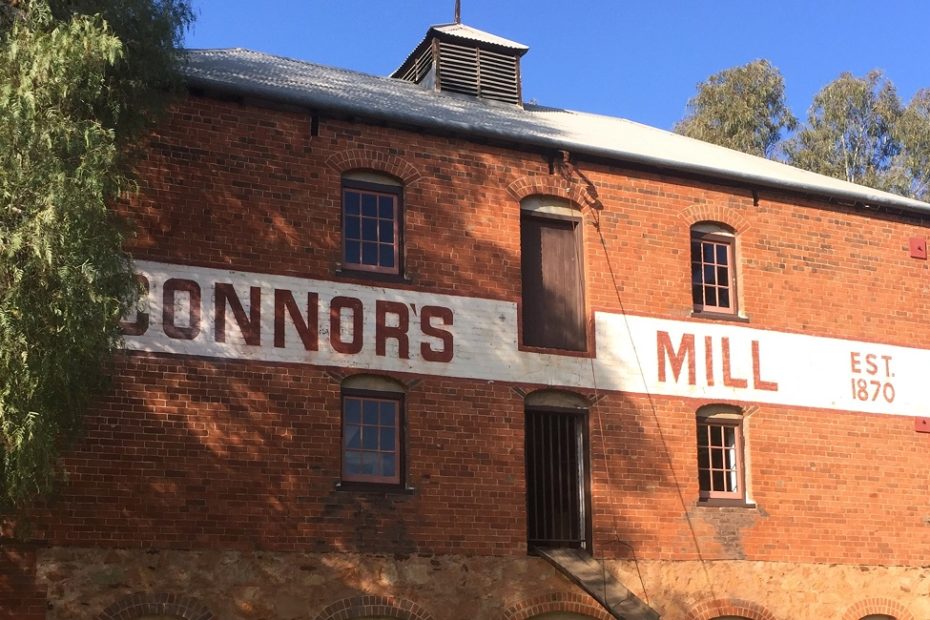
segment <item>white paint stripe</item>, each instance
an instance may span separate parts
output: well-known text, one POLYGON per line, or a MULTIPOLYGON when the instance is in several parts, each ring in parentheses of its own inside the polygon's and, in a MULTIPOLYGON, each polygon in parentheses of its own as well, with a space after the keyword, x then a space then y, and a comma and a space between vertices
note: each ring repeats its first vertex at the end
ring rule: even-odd
MULTIPOLYGON (((521 351, 517 347, 517 309, 515 303, 307 279, 138 261, 137 268, 150 282, 148 331, 142 336, 126 336, 126 346, 134 350, 237 359, 299 363, 477 379, 589 388, 594 385, 589 358, 521 351), (162 285, 170 278, 192 279, 201 287, 201 331, 192 341, 170 338, 162 328, 162 285), (231 283, 248 315, 250 287, 261 287, 261 343, 257 346, 246 345, 231 310, 226 310, 226 342, 216 342, 214 320, 214 283, 231 283), (306 351, 290 318, 286 316, 285 347, 274 347, 274 289, 290 290, 302 311, 309 291, 319 295, 319 351, 306 351), (336 295, 358 298, 364 306, 363 347, 358 354, 343 354, 332 349, 329 332, 329 304, 336 295), (388 339, 384 356, 375 354, 375 305, 378 300, 404 303, 409 309, 409 359, 399 359, 396 341, 388 339), (421 333, 420 318, 422 307, 432 305, 452 309, 455 324, 446 328, 454 336, 454 356, 450 362, 425 361, 421 355, 421 342, 436 350, 442 350, 441 339, 421 333)), ((930 383, 924 378, 930 363, 930 351, 919 349, 769 331, 729 324, 687 322, 596 312, 595 317, 597 356, 593 363, 599 389, 718 400, 731 400, 913 416, 930 416, 930 383), (687 334, 695 344, 676 380, 671 363, 687 334), (671 350, 661 355, 666 380, 660 380, 659 333, 667 333, 671 350), (731 385, 724 385, 724 339, 728 339, 731 385), (705 360, 707 338, 711 344, 712 363, 709 383, 705 360), (633 352, 634 344, 644 371, 641 375, 633 352), (753 341, 758 349, 757 364, 753 364, 753 341), (688 382, 693 364, 694 384, 688 382)), ((187 326, 189 295, 176 295, 176 326, 187 326)), ((351 341, 351 330, 344 325, 343 339, 351 341)), ((388 325, 397 325, 397 315, 388 314, 388 325)))

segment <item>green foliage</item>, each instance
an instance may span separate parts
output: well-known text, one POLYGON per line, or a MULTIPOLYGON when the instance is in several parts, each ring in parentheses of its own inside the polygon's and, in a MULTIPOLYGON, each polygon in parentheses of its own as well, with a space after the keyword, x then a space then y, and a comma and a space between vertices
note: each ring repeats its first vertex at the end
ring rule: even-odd
POLYGON ((105 379, 104 364, 119 341, 118 319, 138 295, 128 256, 123 252, 120 225, 107 207, 131 182, 124 153, 136 141, 170 91, 174 44, 189 15, 186 2, 46 2, 36 0, 8 5, 0 19, 0 505, 21 506, 35 496, 48 494, 56 480, 56 458, 77 429, 89 398, 105 379), (152 14, 173 27, 142 37, 152 14))
POLYGON ((893 84, 879 71, 873 71, 861 78, 845 73, 818 92, 809 111, 807 123, 785 147, 789 163, 808 170, 881 189, 894 189, 889 173, 893 160, 900 150, 900 144, 894 134, 894 129, 901 115, 901 105, 893 84))
POLYGON ((766 60, 756 60, 745 65, 725 70, 713 75, 705 82, 699 85, 697 94, 688 103, 688 115, 676 125, 675 131, 684 135, 763 157, 768 157, 772 155, 785 130, 793 130, 797 122, 787 106, 783 79, 779 71, 766 60))
POLYGON ((894 191, 925 201, 930 200, 930 89, 924 89, 916 93, 901 115, 895 128, 894 135, 902 148, 893 162, 894 191))

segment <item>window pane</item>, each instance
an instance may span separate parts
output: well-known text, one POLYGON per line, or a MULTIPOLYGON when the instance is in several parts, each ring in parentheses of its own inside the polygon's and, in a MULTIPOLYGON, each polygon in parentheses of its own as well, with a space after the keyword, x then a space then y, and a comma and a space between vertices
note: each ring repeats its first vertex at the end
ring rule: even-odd
POLYGON ((383 267, 394 267, 394 245, 379 244, 380 251, 379 258, 379 265, 383 267))
POLYGON ((353 451, 346 451, 344 455, 344 475, 358 475, 361 471, 361 453, 353 451))
POLYGON ((365 426, 362 438, 362 447, 366 450, 377 450, 378 446, 378 434, 376 428, 369 427, 365 426))
POLYGON ((379 448, 383 451, 394 451, 395 447, 395 428, 386 428, 382 427, 380 430, 380 443, 379 448))
POLYGON ((396 474, 396 459, 394 454, 382 454, 381 461, 382 475, 389 477, 394 477, 396 474))
POLYGON ((379 404, 378 401, 369 400, 365 400, 363 406, 363 423, 366 425, 378 425, 378 408, 379 404))
POLYGON ((382 426, 394 426, 396 417, 396 408, 397 406, 395 402, 382 402, 381 407, 380 422, 382 426))
POLYGON ((387 219, 393 219, 394 215, 394 198, 390 196, 381 196, 379 199, 379 217, 387 219))
POLYGON ((354 425, 346 425, 344 433, 345 448, 359 448, 361 444, 360 443, 361 427, 354 425))
POLYGON ((364 218, 362 220, 362 239, 366 241, 377 241, 377 220, 364 218))
POLYGON ((712 467, 716 469, 722 469, 724 466, 723 451, 720 449, 711 449, 712 467))
POLYGON ((696 241, 691 241, 691 256, 692 262, 701 262, 701 246, 700 242, 696 241))
POLYGON ((363 194, 362 197, 361 210, 363 215, 367 217, 377 217, 377 199, 375 195, 369 194, 363 194))
POLYGON ((378 454, 371 452, 363 452, 361 455, 360 473, 364 475, 376 475, 377 473, 376 469, 378 460, 378 454))
POLYGON ((345 421, 349 424, 358 424, 360 421, 361 403, 359 399, 355 398, 346 398, 344 402, 345 414, 345 421))
POLYGON ((739 491, 739 486, 737 480, 737 470, 733 469, 728 472, 727 479, 727 491, 731 492, 735 492, 739 491))
POLYGON ((702 274, 702 266, 698 263, 692 263, 692 283, 703 283, 702 274))
POLYGON ((714 267, 710 265, 705 265, 703 269, 703 276, 705 284, 716 284, 717 281, 714 267))
POLYGON ((709 469, 709 456, 707 448, 703 448, 698 450, 698 465, 699 469, 709 469))
POLYGON ((704 304, 703 293, 703 288, 700 284, 692 286, 692 291, 693 303, 698 304, 704 304))
POLYGON ((715 287, 709 286, 704 286, 704 304, 710 306, 718 306, 716 291, 715 287))
POLYGON ((367 265, 377 265, 378 253, 378 245, 375 243, 365 243, 362 247, 362 258, 361 263, 367 265))
POLYGON ((729 290, 725 288, 721 288, 719 291, 719 307, 730 308, 730 299, 729 290))
POLYGON ((346 252, 345 261, 348 263, 360 263, 360 252, 361 250, 359 241, 346 240, 346 252))
POLYGON ((707 446, 707 425, 698 425, 697 438, 698 446, 707 446))
POLYGON ((702 243, 703 262, 708 263, 712 263, 714 260, 714 249, 712 244, 708 243, 702 243))
POLYGON ((727 246, 722 244, 716 246, 717 262, 718 264, 725 265, 728 263, 727 258, 727 246))
POLYGON ((379 241, 392 244, 394 241, 394 223, 390 220, 381 220, 378 222, 379 232, 379 241))
POLYGON ((717 267, 716 272, 717 282, 722 286, 726 286, 729 284, 728 267, 717 267))
POLYGON ((359 193, 347 191, 344 196, 346 213, 348 215, 358 215, 359 211, 360 198, 359 193))
POLYGON ((736 439, 735 427, 721 427, 723 435, 723 445, 729 448, 735 447, 736 439))
POLYGON ((725 477, 724 472, 720 471, 714 471, 711 473, 712 477, 713 491, 722 491, 726 490, 725 485, 725 477))
POLYGON ((711 491, 710 482, 710 472, 707 470, 699 470, 699 486, 700 490, 705 491, 711 491))
POLYGON ((347 216, 345 224, 346 226, 345 234, 347 239, 356 239, 360 238, 360 219, 356 216, 347 216))

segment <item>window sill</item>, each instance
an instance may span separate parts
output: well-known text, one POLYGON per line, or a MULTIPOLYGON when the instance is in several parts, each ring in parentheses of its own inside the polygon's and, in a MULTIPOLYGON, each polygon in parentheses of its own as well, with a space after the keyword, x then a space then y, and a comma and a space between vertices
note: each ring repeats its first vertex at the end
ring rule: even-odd
POLYGON ((698 318, 712 320, 718 320, 745 323, 749 323, 750 321, 748 317, 735 314, 731 314, 712 312, 696 311, 692 311, 691 316, 693 318, 698 318))
POLYGON ((748 502, 743 499, 708 498, 702 498, 698 500, 697 507, 728 507, 752 509, 757 508, 757 504, 753 502, 748 502))
POLYGON ((344 492, 363 493, 379 493, 401 495, 412 495, 416 492, 414 487, 407 485, 385 484, 367 482, 341 481, 335 484, 335 490, 344 492))
POLYGON ((409 284, 413 283, 413 279, 405 274, 395 274, 371 271, 359 270, 343 267, 341 264, 336 266, 334 272, 337 276, 354 279, 390 283, 409 284))
POLYGON ((570 357, 578 357, 587 358, 594 357, 589 348, 584 350, 564 349, 549 347, 544 347, 519 344, 518 349, 519 351, 552 355, 560 355, 570 357))

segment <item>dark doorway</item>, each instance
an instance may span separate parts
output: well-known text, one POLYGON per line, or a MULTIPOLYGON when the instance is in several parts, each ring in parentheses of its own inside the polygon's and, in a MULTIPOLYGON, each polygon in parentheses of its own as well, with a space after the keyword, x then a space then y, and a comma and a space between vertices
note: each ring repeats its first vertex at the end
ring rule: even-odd
POLYGON ((527 409, 526 416, 525 454, 526 459, 528 547, 558 547, 590 549, 590 504, 588 490, 586 412, 539 409, 527 409))

